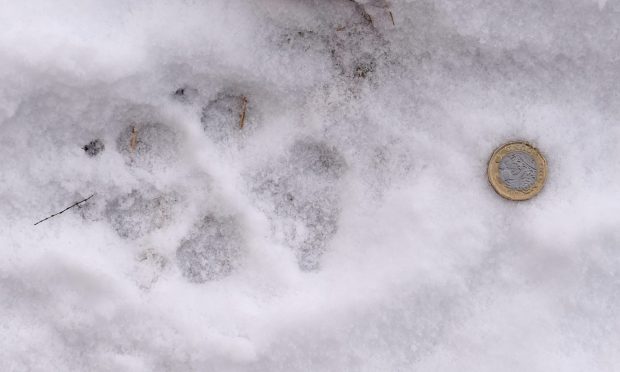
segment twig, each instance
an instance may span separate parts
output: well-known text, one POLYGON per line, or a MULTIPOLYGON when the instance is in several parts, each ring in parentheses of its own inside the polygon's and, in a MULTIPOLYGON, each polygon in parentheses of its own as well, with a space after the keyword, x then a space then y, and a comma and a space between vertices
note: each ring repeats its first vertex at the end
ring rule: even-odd
POLYGON ((49 219, 63 213, 68 210, 78 205, 87 201, 95 195, 96 194, 93 194, 87 198, 75 203, 72 205, 57 213, 53 214, 50 216, 35 223, 34 225, 36 226, 36 225, 49 219))
POLYGON ((137 131, 135 127, 136 126, 132 126, 131 133, 130 142, 130 146, 131 152, 134 152, 136 148, 137 144, 137 131))
POLYGON ((242 96, 243 105, 241 114, 240 115, 240 119, 239 128, 242 129, 244 128, 246 113, 248 100, 247 99, 245 96, 242 96))

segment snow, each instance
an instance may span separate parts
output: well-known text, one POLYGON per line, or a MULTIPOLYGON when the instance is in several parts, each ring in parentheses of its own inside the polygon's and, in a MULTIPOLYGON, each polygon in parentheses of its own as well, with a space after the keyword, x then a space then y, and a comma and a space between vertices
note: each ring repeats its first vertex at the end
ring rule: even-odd
POLYGON ((24 0, 0 4, 0 281, 0 371, 615 371, 620 363, 620 126, 620 3, 614 0, 486 1, 457 0, 323 1, 314 0, 112 1, 24 0), (546 155, 549 177, 542 193, 528 202, 509 202, 496 195, 486 181, 486 161, 496 147, 515 138, 530 141, 546 155), (33 227, 33 223, 93 194, 89 202, 33 227), (246 110, 243 128, 238 117, 246 110))

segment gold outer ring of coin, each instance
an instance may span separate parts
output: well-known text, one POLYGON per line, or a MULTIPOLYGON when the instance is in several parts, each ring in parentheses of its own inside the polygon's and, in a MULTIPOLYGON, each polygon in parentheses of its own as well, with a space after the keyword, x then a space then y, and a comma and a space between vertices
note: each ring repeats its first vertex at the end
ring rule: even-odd
POLYGON ((495 191, 501 196, 507 199, 515 201, 522 201, 530 199, 537 195, 543 188, 547 175, 547 165, 545 159, 538 149, 526 142, 520 141, 506 143, 494 151, 488 163, 488 180, 495 191), (530 155, 536 163, 537 167, 537 176, 535 182, 530 188, 523 190, 512 189, 506 186, 502 180, 499 171, 499 166, 503 157, 515 151, 521 151, 530 155))

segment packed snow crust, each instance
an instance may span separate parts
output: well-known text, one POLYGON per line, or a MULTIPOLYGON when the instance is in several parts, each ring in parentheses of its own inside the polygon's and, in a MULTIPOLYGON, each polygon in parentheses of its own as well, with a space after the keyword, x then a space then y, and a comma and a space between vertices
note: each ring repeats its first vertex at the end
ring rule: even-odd
POLYGON ((618 371, 620 361, 620 2, 613 0, 400 0, 122 1, 19 0, 0 3, 0 371, 618 371), (511 140, 529 140, 547 156, 549 177, 541 195, 519 204, 499 198, 486 182, 486 162, 496 146, 511 140), (92 199, 35 227, 33 223, 93 194, 92 199))

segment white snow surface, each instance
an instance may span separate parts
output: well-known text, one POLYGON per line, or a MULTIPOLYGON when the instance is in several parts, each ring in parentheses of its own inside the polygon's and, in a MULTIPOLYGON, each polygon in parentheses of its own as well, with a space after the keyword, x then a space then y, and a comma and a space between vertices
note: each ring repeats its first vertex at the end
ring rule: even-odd
POLYGON ((0 11, 0 371, 619 371, 620 355, 620 2, 613 0, 401 0, 352 2, 348 0, 175 1, 155 0, 1 0, 0 11), (499 197, 486 182, 486 162, 496 146, 511 140, 527 140, 542 150, 548 162, 548 180, 541 194, 527 202, 510 202, 499 197), (93 194, 92 200, 33 227, 33 223, 93 194), (98 138, 106 149, 91 157, 81 148, 98 138), (244 96, 247 100, 244 127, 239 128, 244 96))

